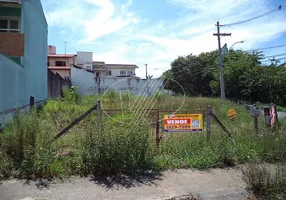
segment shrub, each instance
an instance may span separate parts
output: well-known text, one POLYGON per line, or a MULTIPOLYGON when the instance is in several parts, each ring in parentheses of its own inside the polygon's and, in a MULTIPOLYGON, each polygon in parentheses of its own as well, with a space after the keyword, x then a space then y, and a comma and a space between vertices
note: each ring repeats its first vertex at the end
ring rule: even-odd
POLYGON ((81 103, 81 99, 82 101, 79 91, 79 87, 76 87, 72 86, 71 88, 67 88, 67 87, 62 89, 62 100, 65 102, 78 104, 81 103))

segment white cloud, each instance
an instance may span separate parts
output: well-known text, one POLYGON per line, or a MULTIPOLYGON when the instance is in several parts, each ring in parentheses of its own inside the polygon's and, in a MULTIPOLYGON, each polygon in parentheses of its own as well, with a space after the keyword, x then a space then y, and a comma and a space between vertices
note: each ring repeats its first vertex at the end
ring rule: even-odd
MULTIPOLYGON (((152 73, 156 76, 170 68, 170 62, 180 55, 194 54, 217 49, 217 38, 212 35, 216 30, 215 24, 217 20, 224 24, 244 20, 265 12, 274 8, 267 6, 267 0, 189 0, 166 0, 170 5, 182 11, 179 16, 167 21, 163 19, 155 20, 148 18, 139 15, 135 10, 131 10, 131 6, 136 3, 131 0, 125 0, 125 4, 121 5, 116 5, 110 0, 65 0, 61 0, 59 6, 55 9, 45 12, 50 26, 61 26, 62 28, 81 33, 82 38, 75 38, 75 42, 80 41, 81 48, 90 43, 97 41, 92 51, 94 52, 94 60, 100 60, 109 63, 130 63, 138 65, 137 75, 145 77, 145 62, 152 69, 159 68, 152 73)), ((250 49, 259 47, 261 43, 268 42, 277 38, 286 31, 285 13, 283 9, 281 12, 274 13, 268 17, 261 18, 241 25, 229 27, 221 27, 221 32, 232 32, 232 37, 222 37, 222 45, 227 42, 229 47, 234 43, 244 39, 245 43, 236 45, 235 48, 240 49, 250 49)), ((141 12, 157 12, 151 8, 148 10, 141 10, 141 12)))
POLYGON ((122 5, 120 10, 116 9, 113 3, 109 0, 74 0, 70 1, 66 0, 63 0, 59 6, 51 11, 46 11, 46 17, 48 21, 49 26, 56 26, 72 30, 74 32, 82 32, 84 37, 80 38, 79 44, 91 42, 101 37, 117 31, 129 24, 135 24, 140 22, 140 19, 137 17, 132 17, 132 12, 126 12, 126 9, 131 5, 132 1, 128 0, 126 4, 122 5))

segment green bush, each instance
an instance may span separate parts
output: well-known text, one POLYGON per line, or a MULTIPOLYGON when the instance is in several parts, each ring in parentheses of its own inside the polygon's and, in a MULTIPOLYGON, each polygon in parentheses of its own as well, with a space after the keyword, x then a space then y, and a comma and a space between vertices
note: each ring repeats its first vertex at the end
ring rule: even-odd
POLYGON ((79 87, 75 87, 73 86, 70 88, 63 88, 62 91, 62 100, 65 102, 78 104, 81 103, 81 97, 79 93, 79 87))

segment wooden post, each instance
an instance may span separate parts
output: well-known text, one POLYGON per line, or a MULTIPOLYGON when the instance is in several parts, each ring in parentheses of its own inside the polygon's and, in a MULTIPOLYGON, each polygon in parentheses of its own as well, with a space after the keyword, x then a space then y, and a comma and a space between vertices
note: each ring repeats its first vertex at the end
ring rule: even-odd
POLYGON ((269 106, 265 106, 263 107, 264 111, 264 115, 266 127, 269 128, 271 127, 270 118, 270 107, 269 106))
POLYGON ((51 143, 55 141, 59 138, 66 134, 68 131, 82 120, 85 118, 91 113, 97 109, 97 105, 95 105, 82 115, 78 118, 76 119, 69 125, 54 137, 50 142, 51 143))
POLYGON ((258 123, 259 109, 256 105, 255 103, 252 108, 252 114, 254 121, 254 127, 257 134, 258 134, 258 123))
POLYGON ((101 110, 101 101, 102 100, 98 99, 97 104, 97 124, 98 128, 100 128, 100 124, 101 110))
POLYGON ((257 134, 258 132, 258 117, 256 114, 254 117, 254 127, 256 131, 257 134))
POLYGON ((35 104, 35 101, 34 96, 30 96, 30 110, 32 110, 35 104))
POLYGON ((207 109, 206 115, 207 119, 206 123, 207 127, 207 138, 209 139, 211 135, 211 123, 212 109, 210 105, 209 106, 208 104, 207 109))
POLYGON ((160 110, 156 109, 156 143, 158 147, 159 145, 160 141, 159 128, 159 124, 160 126, 159 122, 160 118, 159 120, 159 111, 160 110))
POLYGON ((273 106, 274 108, 275 116, 276 126, 278 123, 278 118, 277 107, 275 103, 273 106))

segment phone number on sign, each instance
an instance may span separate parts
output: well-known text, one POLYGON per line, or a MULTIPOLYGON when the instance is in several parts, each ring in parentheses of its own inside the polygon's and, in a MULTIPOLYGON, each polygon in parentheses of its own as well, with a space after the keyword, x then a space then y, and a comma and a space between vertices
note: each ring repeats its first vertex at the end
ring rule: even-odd
POLYGON ((164 127, 166 128, 164 129, 191 129, 191 125, 176 125, 178 126, 174 125, 172 126, 168 125, 164 127))

